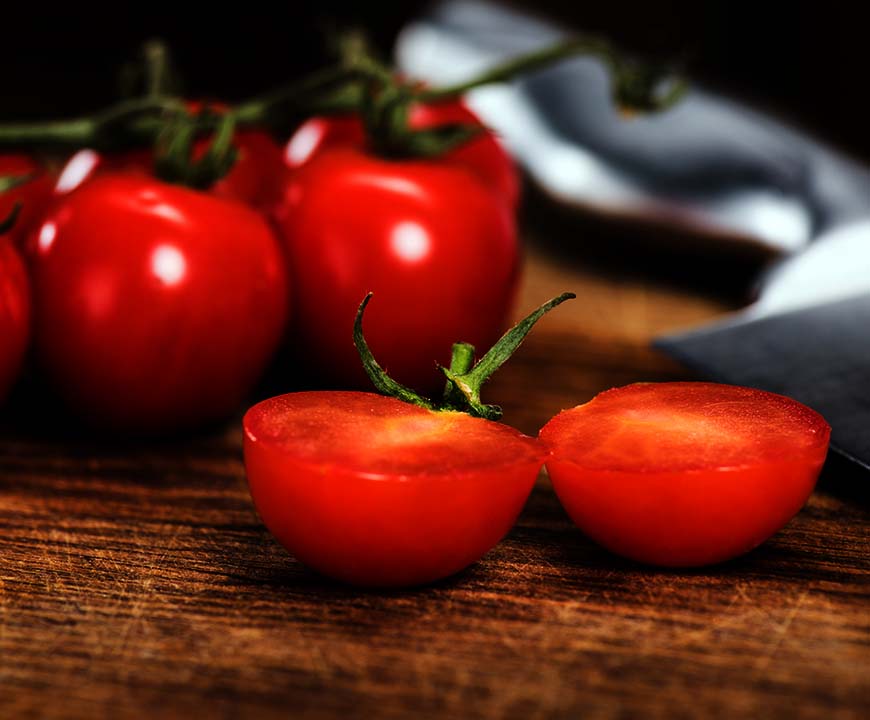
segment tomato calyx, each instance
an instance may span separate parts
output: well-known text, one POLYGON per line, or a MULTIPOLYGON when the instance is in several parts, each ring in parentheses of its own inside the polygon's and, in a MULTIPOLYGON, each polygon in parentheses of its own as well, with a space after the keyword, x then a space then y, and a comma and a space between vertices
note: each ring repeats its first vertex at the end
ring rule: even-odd
POLYGON ((236 122, 232 113, 215 112, 212 108, 206 106, 196 113, 178 114, 168 121, 156 140, 154 167, 156 176, 164 181, 197 189, 206 189, 225 176, 232 168, 238 155, 233 139, 236 122), (203 154, 197 158, 194 151, 194 143, 205 130, 213 132, 209 145, 203 154))
POLYGON ((548 312, 565 301, 577 297, 574 293, 566 292, 543 304, 510 329, 475 363, 475 347, 469 343, 459 342, 453 345, 450 367, 438 366, 446 379, 443 396, 439 402, 426 398, 391 378, 374 357, 364 337, 362 323, 365 310, 374 293, 369 293, 360 304, 354 323, 353 338, 365 371, 379 393, 437 412, 463 412, 469 415, 490 420, 499 420, 503 413, 499 406, 484 404, 480 399, 481 387, 513 354, 539 319, 548 312))

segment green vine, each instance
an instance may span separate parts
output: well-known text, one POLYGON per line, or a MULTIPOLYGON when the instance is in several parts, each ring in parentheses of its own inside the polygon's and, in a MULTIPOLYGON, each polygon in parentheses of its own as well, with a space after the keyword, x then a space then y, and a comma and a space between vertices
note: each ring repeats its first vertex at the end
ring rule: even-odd
MULTIPOLYGON (((162 44, 151 42, 145 49, 145 97, 125 101, 94 114, 68 120, 28 123, 0 124, 0 149, 74 150, 86 147, 107 152, 166 143, 167 133, 220 134, 227 125, 267 127, 276 132, 286 132, 303 119, 312 115, 357 113, 362 117, 373 150, 389 157, 430 157, 442 154, 483 132, 479 126, 456 124, 416 130, 408 126, 409 109, 415 103, 431 103, 449 100, 485 84, 504 82, 569 57, 593 55, 601 58, 611 70, 616 103, 645 112, 661 110, 678 100, 686 84, 676 79, 662 93, 662 81, 669 76, 663 69, 629 60, 602 39, 580 37, 510 60, 460 84, 439 88, 423 88, 420 84, 399 78, 391 68, 376 60, 358 34, 350 34, 341 41, 339 63, 265 94, 242 102, 219 113, 189 113, 182 99, 167 94, 177 86, 169 80, 169 58, 162 44)), ((208 163, 223 169, 227 157, 218 146, 208 163)))

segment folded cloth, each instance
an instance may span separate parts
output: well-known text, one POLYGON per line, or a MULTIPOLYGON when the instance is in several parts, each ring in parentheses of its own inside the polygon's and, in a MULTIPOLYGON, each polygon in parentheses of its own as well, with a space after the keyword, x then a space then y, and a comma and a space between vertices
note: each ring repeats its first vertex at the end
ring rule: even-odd
MULTIPOLYGON (((785 253, 801 250, 823 231, 841 223, 869 216, 870 172, 801 133, 740 104, 693 86, 676 106, 667 111, 625 120, 612 103, 607 70, 597 58, 574 58, 512 82, 476 89, 466 98, 472 108, 500 136, 536 185, 556 200, 593 209, 760 243, 785 253)), ((451 0, 436 6, 428 16, 406 27, 397 39, 396 54, 400 70, 436 85, 461 81, 512 56, 538 49, 570 35, 565 29, 489 2, 451 0)))

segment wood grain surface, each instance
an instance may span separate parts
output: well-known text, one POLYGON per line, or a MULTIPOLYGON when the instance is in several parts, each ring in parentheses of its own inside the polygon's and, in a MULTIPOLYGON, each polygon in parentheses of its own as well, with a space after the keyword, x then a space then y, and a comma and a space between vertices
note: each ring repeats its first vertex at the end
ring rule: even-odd
MULTIPOLYGON (((364 592, 341 586, 307 571, 272 540, 255 514, 246 489, 238 421, 203 435, 171 442, 122 444, 51 426, 51 407, 18 416, 25 399, 6 411, 0 430, 0 717, 147 718, 382 718, 870 717, 870 523, 865 499, 826 492, 825 487, 849 487, 846 468, 833 467, 802 513, 762 548, 728 564, 699 571, 666 573, 621 561, 590 543, 571 525, 542 476, 516 527, 502 543, 468 571, 434 586, 405 592, 364 592)), ((683 369, 647 348, 651 335, 726 312, 733 304, 640 277, 568 265, 533 251, 518 313, 562 290, 575 290, 581 298, 548 317, 488 388, 487 399, 503 403, 506 421, 531 434, 558 410, 586 400, 601 389, 633 381, 687 377, 683 369)))

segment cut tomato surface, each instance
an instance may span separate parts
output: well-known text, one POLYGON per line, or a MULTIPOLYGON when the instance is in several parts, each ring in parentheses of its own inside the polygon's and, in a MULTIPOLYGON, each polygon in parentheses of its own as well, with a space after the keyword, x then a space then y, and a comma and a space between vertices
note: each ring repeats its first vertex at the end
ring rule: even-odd
POLYGON ((555 490, 569 515, 588 536, 616 553, 647 563, 669 566, 703 565, 728 559, 752 549, 782 527, 804 504, 815 484, 827 452, 830 428, 818 413, 792 399, 760 390, 710 383, 649 383, 608 390, 584 405, 560 413, 542 429, 540 436, 552 454, 546 464, 555 490))
POLYGON ((311 568, 344 581, 363 586, 405 586, 421 584, 449 576, 479 559, 508 532, 526 501, 546 454, 539 442, 501 424, 452 412, 434 412, 393 399, 362 392, 303 392, 276 397, 256 405, 245 416, 245 461, 252 498, 267 527, 290 552, 311 568))

